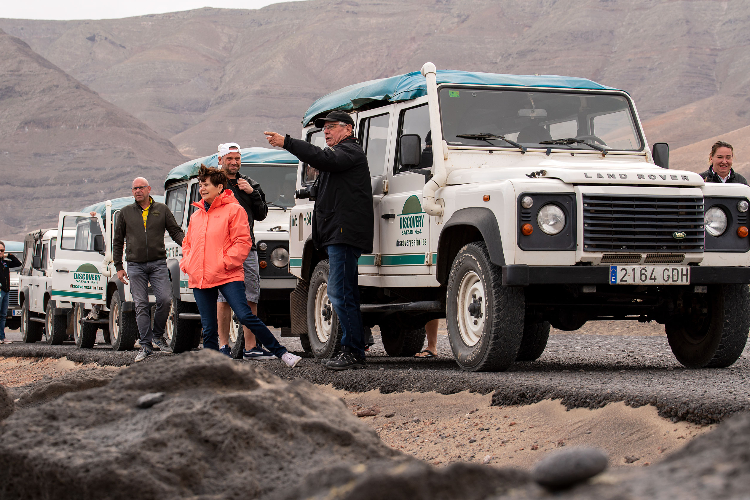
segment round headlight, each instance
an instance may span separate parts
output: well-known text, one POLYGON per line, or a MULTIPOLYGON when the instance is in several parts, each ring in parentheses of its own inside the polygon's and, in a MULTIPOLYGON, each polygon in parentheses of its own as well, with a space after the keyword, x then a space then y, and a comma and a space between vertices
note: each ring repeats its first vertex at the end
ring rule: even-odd
POLYGON ((289 253, 284 247, 278 247, 272 251, 270 259, 273 265, 279 268, 287 266, 289 262, 289 253))
POLYGON ((531 208, 533 205, 533 198, 529 196, 524 196, 521 201, 521 206, 526 209, 531 208))
POLYGON ((563 211, 559 206, 552 204, 546 204, 538 211, 537 221, 538 225, 543 232, 550 235, 555 235, 562 231, 565 226, 565 215, 563 211))
POLYGON ((725 231, 727 227, 727 215, 721 208, 714 206, 707 210, 704 216, 705 230, 711 235, 715 237, 721 236, 725 231))
POLYGON ((744 200, 742 200, 737 203, 737 207, 738 211, 743 213, 748 211, 749 206, 748 201, 744 200))

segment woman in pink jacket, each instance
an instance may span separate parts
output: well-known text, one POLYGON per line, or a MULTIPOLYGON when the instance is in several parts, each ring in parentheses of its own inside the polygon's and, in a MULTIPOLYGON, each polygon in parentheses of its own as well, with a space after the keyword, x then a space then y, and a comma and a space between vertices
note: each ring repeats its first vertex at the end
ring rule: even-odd
POLYGON ((230 190, 224 189, 229 183, 224 171, 202 165, 198 175, 202 200, 193 204, 197 209, 192 215, 182 246, 183 257, 179 266, 187 275, 201 316, 204 348, 218 350, 217 299, 220 290, 240 322, 251 330, 262 344, 289 366, 294 367, 301 358, 287 351, 260 320, 253 314, 245 299, 244 276, 243 264, 251 248, 251 240, 246 212, 240 205, 230 190))

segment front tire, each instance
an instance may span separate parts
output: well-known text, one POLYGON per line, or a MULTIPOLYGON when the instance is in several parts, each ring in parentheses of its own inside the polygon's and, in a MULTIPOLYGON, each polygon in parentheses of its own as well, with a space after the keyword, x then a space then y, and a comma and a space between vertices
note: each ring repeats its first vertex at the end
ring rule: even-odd
POLYGON ((122 308, 123 304, 119 295, 119 291, 115 291, 112 296, 110 304, 109 327, 112 349, 116 351, 125 351, 133 349, 135 342, 138 337, 138 331, 135 312, 123 312, 122 308))
POLYGON ((83 304, 78 303, 74 305, 73 312, 73 334, 76 345, 79 348, 85 348, 89 349, 93 347, 96 341, 96 333, 98 329, 98 324, 88 323, 84 322, 86 315, 86 311, 83 304))
POLYGON ((750 291, 747 285, 739 284, 709 286, 706 299, 695 295, 688 315, 681 319, 668 321, 664 326, 672 352, 680 363, 689 368, 701 368, 705 367, 722 368, 732 365, 741 355, 746 344, 750 327, 750 291))
POLYGON ((21 332, 24 343, 35 343, 41 340, 43 335, 44 329, 43 324, 30 320, 30 313, 28 303, 28 301, 24 301, 22 306, 21 325, 21 332))
POLYGON ((244 329, 234 313, 232 315, 230 325, 229 337, 231 350, 231 358, 240 360, 244 358, 245 341, 244 336, 244 329))
POLYGON ((448 279, 446 308, 449 339, 455 360, 463 369, 471 371, 504 371, 516 360, 523 336, 525 308, 524 294, 521 288, 502 286, 501 268, 492 264, 485 242, 475 242, 464 246, 455 257, 448 279))
POLYGON ((62 345, 64 341, 68 338, 67 331, 67 315, 56 315, 56 308, 52 306, 52 301, 50 300, 47 304, 45 310, 45 324, 47 340, 47 343, 51 345, 62 345))
POLYGON ((191 304, 180 299, 179 295, 173 293, 170 312, 165 331, 168 341, 175 354, 192 350, 200 344, 202 327, 200 320, 181 319, 179 314, 194 312, 191 304))
POLYGON ((329 271, 329 260, 322 260, 316 265, 310 280, 307 304, 307 315, 308 335, 311 350, 314 356, 319 359, 331 358, 341 350, 341 339, 343 335, 343 331, 339 323, 338 318, 328 297, 327 290, 329 271))

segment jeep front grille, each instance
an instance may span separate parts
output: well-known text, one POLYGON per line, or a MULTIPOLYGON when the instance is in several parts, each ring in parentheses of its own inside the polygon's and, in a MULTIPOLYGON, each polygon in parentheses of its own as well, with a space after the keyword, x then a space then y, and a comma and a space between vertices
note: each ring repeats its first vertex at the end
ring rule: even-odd
POLYGON ((583 195, 584 252, 638 252, 669 253, 702 252, 704 245, 704 216, 703 199, 699 197, 658 197, 603 195, 583 195))
POLYGON ((640 263, 642 257, 641 254, 604 254, 601 261, 602 264, 617 263, 640 263))
POLYGON ((13 289, 9 290, 8 295, 9 307, 18 306, 19 304, 19 293, 18 289, 13 289))
POLYGON ((683 262, 685 258, 685 254, 647 254, 643 264, 678 264, 683 262))

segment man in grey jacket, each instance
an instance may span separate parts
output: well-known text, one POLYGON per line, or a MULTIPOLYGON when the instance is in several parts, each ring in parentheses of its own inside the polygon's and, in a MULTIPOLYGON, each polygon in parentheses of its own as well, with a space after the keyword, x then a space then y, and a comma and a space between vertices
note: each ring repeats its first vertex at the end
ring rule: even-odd
POLYGON ((152 354, 154 345, 162 351, 171 351, 163 337, 171 306, 171 286, 166 261, 166 251, 164 241, 165 229, 177 244, 181 245, 184 234, 168 207, 164 204, 156 202, 150 196, 151 187, 145 178, 139 177, 132 182, 132 192, 136 203, 125 207, 120 211, 115 229, 113 245, 113 259, 119 280, 126 285, 130 278, 130 289, 134 301, 141 349, 135 359, 137 363, 152 354), (148 295, 148 286, 150 282, 156 299, 156 308, 152 331, 151 325, 148 295), (128 272, 123 269, 123 247, 125 247, 128 272))

